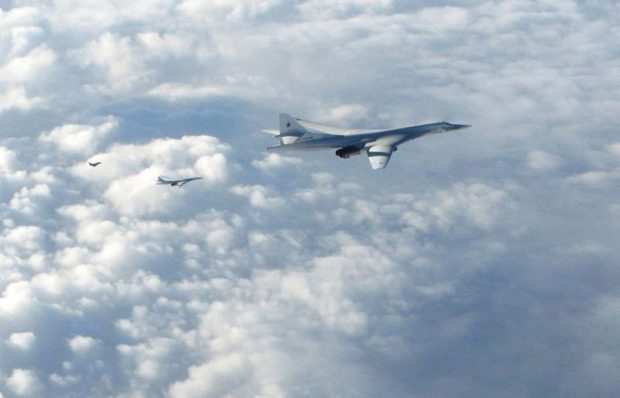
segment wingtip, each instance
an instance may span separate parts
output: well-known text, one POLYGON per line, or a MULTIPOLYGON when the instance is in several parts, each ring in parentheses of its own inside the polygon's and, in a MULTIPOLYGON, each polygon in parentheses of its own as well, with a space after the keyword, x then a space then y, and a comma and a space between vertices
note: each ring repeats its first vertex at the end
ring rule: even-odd
POLYGON ((458 130, 465 129, 472 127, 472 125, 464 124, 456 124, 445 122, 443 122, 445 125, 444 129, 448 131, 454 130, 458 130))

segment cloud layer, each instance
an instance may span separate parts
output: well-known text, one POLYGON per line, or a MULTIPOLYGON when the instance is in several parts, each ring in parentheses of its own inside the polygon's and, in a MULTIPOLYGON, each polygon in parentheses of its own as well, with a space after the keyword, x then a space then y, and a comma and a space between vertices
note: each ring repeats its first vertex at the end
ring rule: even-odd
POLYGON ((357 397, 616 396, 619 392, 620 351, 617 347, 620 273, 618 267, 620 144, 616 134, 620 102, 614 40, 620 8, 612 2, 468 1, 459 6, 439 6, 434 2, 342 0, 208 2, 159 0, 117 6, 115 2, 54 1, 0 2, 0 396, 166 396, 357 397), (373 172, 362 155, 345 161, 329 153, 283 156, 261 152, 270 139, 252 133, 275 124, 279 110, 343 126, 376 127, 442 120, 475 124, 468 132, 428 137, 401 147, 384 172, 373 172), (205 177, 178 189, 154 184, 158 175, 205 177), (97 168, 87 166, 88 159, 103 162, 97 168))

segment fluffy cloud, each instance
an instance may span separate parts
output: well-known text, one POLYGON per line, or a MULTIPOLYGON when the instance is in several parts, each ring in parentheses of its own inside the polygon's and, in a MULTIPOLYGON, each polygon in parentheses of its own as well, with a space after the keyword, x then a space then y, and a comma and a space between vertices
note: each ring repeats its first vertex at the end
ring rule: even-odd
POLYGON ((109 119, 96 126, 75 124, 69 124, 54 128, 50 132, 41 134, 40 139, 43 142, 50 142, 57 146, 61 151, 73 154, 91 154, 97 147, 100 141, 104 139, 118 126, 118 122, 113 118, 109 117, 109 119))
POLYGON ((289 157, 280 155, 276 153, 266 153, 263 159, 253 161, 252 164, 253 166, 262 171, 270 172, 276 169, 296 166, 301 164, 301 160, 297 158, 289 157))
POLYGON ((6 110, 15 109, 28 110, 39 104, 41 102, 41 98, 37 97, 32 97, 28 96, 23 88, 20 87, 16 88, 12 88, 0 95, 0 113, 6 110))
POLYGON ((7 385, 13 393, 14 392, 17 396, 28 396, 26 397, 36 396, 41 393, 41 384, 36 374, 32 370, 24 369, 15 369, 7 379, 7 385))
POLYGON ((23 350, 30 350, 35 342, 37 337, 31 332, 23 332, 21 333, 14 333, 10 335, 9 340, 11 344, 23 350))
POLYGON ((236 185, 231 188, 231 192, 238 195, 247 197, 252 206, 262 208, 276 208, 281 206, 284 204, 284 200, 278 197, 270 196, 266 187, 259 185, 248 186, 244 185, 236 185))
POLYGON ((16 162, 16 156, 14 152, 9 149, 5 147, 0 147, 0 171, 3 175, 7 175, 12 172, 16 162))
MULTIPOLYGON (((212 136, 185 136, 178 139, 155 139, 143 144, 114 144, 95 156, 103 162, 97 169, 78 163, 64 172, 73 184, 35 184, 42 172, 28 170, 25 182, 32 185, 15 192, 11 203, 24 203, 6 208, 15 219, 22 212, 35 221, 54 211, 58 220, 44 229, 33 225, 6 225, 0 243, 13 263, 13 277, 6 276, 0 307, 1 317, 17 317, 16 328, 32 330, 26 333, 7 327, 11 346, 34 348, 34 336, 42 336, 47 326, 29 315, 36 313, 77 325, 51 339, 36 338, 36 349, 45 352, 61 338, 69 351, 59 351, 54 372, 43 374, 37 369, 15 369, 12 361, 5 359, 5 371, 14 373, 6 383, 7 391, 27 395, 45 391, 62 395, 71 391, 88 391, 102 396, 111 391, 105 381, 112 377, 122 381, 117 392, 150 394, 163 389, 171 395, 242 394, 258 391, 265 395, 287 396, 303 378, 306 367, 314 365, 312 356, 293 367, 289 360, 298 343, 310 350, 317 342, 310 336, 321 329, 351 348, 369 343, 394 356, 401 339, 391 334, 375 334, 385 311, 398 313, 405 280, 409 279, 406 263, 416 261, 406 241, 393 241, 389 252, 382 247, 394 226, 422 233, 440 233, 470 224, 478 231, 496 231, 495 226, 510 193, 475 182, 455 186, 424 196, 366 197, 358 184, 340 180, 330 173, 318 173, 293 187, 290 201, 274 195, 272 185, 244 184, 245 172, 228 170, 230 148, 212 136), (195 172, 206 169, 204 184, 178 190, 154 185, 155 170, 195 172), (277 208, 294 215, 311 204, 321 209, 304 220, 297 217, 279 218, 277 208), (113 329, 88 335, 82 327, 97 319, 113 329), (51 188, 64 200, 35 206, 38 191, 48 201, 51 188), (245 213, 236 197, 247 197, 252 211, 245 213), (122 376, 113 376, 109 367, 116 363, 119 358, 122 376), (305 256, 305 245, 316 245, 316 255, 305 256), (190 198, 203 192, 211 198, 207 202, 190 198), (314 224, 312 233, 297 223, 314 224), (360 236, 354 232, 365 225, 370 227, 360 236), (292 331, 298 338, 279 334, 284 330, 292 331), (223 210, 215 211, 210 205, 215 200, 223 210), (71 192, 80 188, 80 197, 71 192), (130 302, 129 313, 122 309, 130 302), (111 348, 119 357, 108 354, 111 348), (420 223, 408 223, 417 217, 420 223)), ((421 268, 415 279, 426 296, 439 297, 452 291, 454 282, 429 279, 421 268)), ((48 150, 47 162, 57 174, 69 162, 61 145, 48 147, 44 138, 32 142, 48 150)), ((335 367, 349 355, 336 349, 338 356, 329 358, 329 367, 335 367)), ((11 171, 20 160, 17 155, 7 155, 11 171)), ((316 385, 307 387, 316 393, 328 390, 316 385)), ((356 370, 342 376, 355 380, 356 370)), ((277 178, 268 172, 264 178, 277 178)))
POLYGON ((235 389, 242 385, 249 372, 249 367, 246 360, 240 354, 232 354, 228 356, 211 362, 205 365, 190 368, 188 380, 172 385, 169 392, 171 397, 197 397, 213 395, 215 396, 233 393, 235 389))
POLYGON ((95 339, 91 337, 87 336, 76 336, 68 340, 69 347, 73 353, 79 356, 87 356, 93 352, 97 347, 100 343, 95 339))
POLYGON ((44 45, 41 45, 22 57, 14 57, 4 66, 0 70, 0 83, 4 83, 9 82, 13 83, 36 82, 42 79, 49 71, 52 68, 56 58, 55 53, 44 45))
POLYGON ((78 177, 98 185, 104 190, 103 194, 114 206, 118 211, 128 214, 172 214, 184 204, 178 200, 184 196, 184 191, 192 189, 192 185, 207 188, 216 186, 227 179, 229 172, 229 166, 225 155, 229 147, 210 136, 186 136, 178 140, 156 140, 144 145, 115 145, 108 151, 94 155, 93 158, 103 162, 105 166, 91 169, 83 163, 72 167, 72 173, 78 177), (184 178, 190 176, 202 176, 202 180, 189 185, 179 192, 175 192, 167 186, 158 186, 154 183, 160 175, 176 178, 184 178))
POLYGON ((229 21, 239 21, 252 20, 259 16, 268 12, 268 11, 283 2, 280 0, 248 0, 236 3, 217 0, 209 3, 193 0, 183 0, 176 8, 191 18, 214 21, 223 19, 229 21))
POLYGON ((440 396, 618 396, 618 270, 618 148, 616 127, 620 98, 610 87, 618 86, 615 34, 619 9, 610 2, 471 1, 456 7, 427 2, 344 0, 202 2, 166 0, 128 2, 63 1, 18 3, 0 12, 0 292, 0 396, 8 396, 440 396), (276 121, 278 110, 343 126, 374 128, 445 119, 475 125, 468 132, 426 137, 398 148, 388 169, 373 173, 363 156, 342 161, 329 152, 285 156, 261 151, 270 140, 251 133, 276 121), (179 189, 154 184, 158 177, 204 177, 179 189), (88 167, 87 160, 102 161, 98 167, 88 167))
POLYGON ((105 79, 105 83, 99 86, 100 90, 109 92, 112 94, 121 94, 130 90, 147 80, 147 72, 140 63, 140 58, 133 56, 140 49, 132 46, 130 38, 126 37, 122 37, 109 33, 105 33, 99 38, 88 43, 83 50, 78 56, 84 66, 93 66, 101 71, 105 79))

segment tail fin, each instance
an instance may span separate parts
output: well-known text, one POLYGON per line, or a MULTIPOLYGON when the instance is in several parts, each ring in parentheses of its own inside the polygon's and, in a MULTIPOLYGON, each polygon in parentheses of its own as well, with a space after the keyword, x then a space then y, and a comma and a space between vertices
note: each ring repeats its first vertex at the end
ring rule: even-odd
POLYGON ((166 183, 165 179, 161 176, 158 176, 157 183, 160 184, 164 184, 166 183))
POLYGON ((279 116, 279 127, 281 135, 302 135, 307 132, 307 129, 300 124, 297 120, 290 115, 286 113, 281 113, 279 116))

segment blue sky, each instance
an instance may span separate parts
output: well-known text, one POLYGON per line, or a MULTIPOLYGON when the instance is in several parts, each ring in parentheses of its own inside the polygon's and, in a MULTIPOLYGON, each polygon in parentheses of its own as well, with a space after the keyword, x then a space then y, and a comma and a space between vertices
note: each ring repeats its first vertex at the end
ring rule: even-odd
POLYGON ((408 2, 392 0, 225 1, 159 0, 130 2, 52 0, 0 2, 0 397, 44 396, 281 397, 452 397, 615 396, 619 394, 620 271, 618 267, 620 159, 618 37, 620 7, 615 2, 539 1, 408 2), (444 120, 475 125, 460 133, 429 136, 400 147, 385 170, 373 171, 364 156, 343 160, 328 152, 281 156, 263 152, 272 139, 257 131, 277 126, 277 114, 284 111, 311 120, 351 127, 392 127, 444 120), (179 191, 153 184, 159 174, 205 176, 179 191), (94 170, 85 164, 91 158, 104 162, 94 170))

